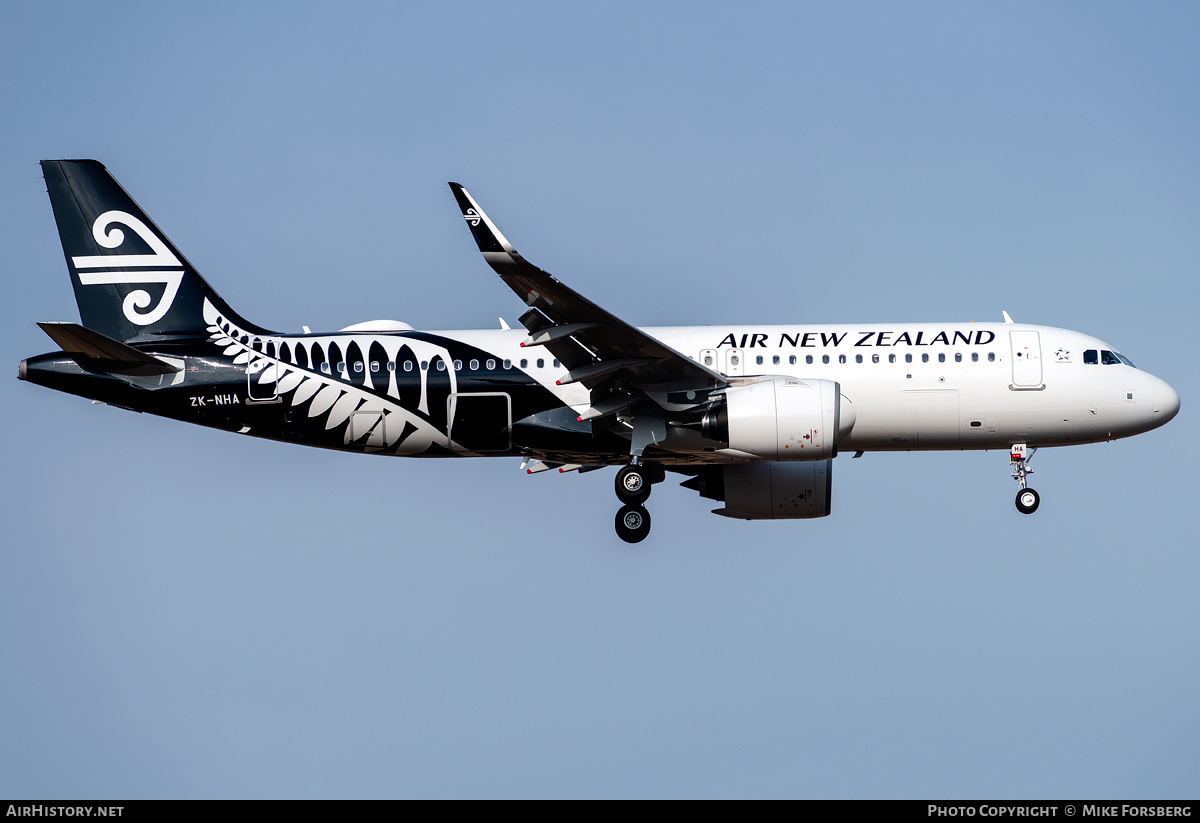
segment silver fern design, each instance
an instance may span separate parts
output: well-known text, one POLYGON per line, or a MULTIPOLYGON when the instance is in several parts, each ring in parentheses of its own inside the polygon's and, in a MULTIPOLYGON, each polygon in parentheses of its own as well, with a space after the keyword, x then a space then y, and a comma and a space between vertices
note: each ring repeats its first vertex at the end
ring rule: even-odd
MULTIPOLYGON (((304 407, 307 418, 323 421, 326 432, 346 423, 344 443, 361 445, 365 450, 400 455, 419 455, 435 445, 455 452, 465 451, 429 418, 428 370, 420 370, 420 394, 413 410, 403 405, 394 370, 375 372, 365 367, 361 374, 362 386, 352 382, 349 368, 327 374, 299 364, 300 358, 309 365, 324 361, 324 355, 335 346, 347 351, 352 344, 364 352, 380 345, 389 361, 394 363, 403 348, 408 348, 418 360, 452 362, 449 351, 428 342, 404 337, 348 334, 294 338, 249 333, 235 325, 205 298, 203 310, 210 341, 237 365, 245 365, 251 401, 282 402, 299 411, 304 407)), ((447 368, 452 398, 457 388, 455 371, 447 368)))

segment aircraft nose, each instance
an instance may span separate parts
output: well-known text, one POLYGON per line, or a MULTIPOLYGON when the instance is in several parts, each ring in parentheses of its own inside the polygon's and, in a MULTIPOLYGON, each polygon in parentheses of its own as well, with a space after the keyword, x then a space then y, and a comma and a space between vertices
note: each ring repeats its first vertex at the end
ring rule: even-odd
POLYGON ((1153 389, 1153 400, 1151 412, 1151 419, 1154 426, 1161 426, 1168 422, 1176 416, 1180 408, 1180 399, 1178 394, 1171 386, 1161 379, 1155 378, 1155 383, 1153 389))

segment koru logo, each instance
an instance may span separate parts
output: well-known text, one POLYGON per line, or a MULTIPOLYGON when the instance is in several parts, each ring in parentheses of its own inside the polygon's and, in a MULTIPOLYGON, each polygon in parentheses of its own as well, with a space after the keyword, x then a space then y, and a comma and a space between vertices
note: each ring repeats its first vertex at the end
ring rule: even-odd
POLYGON ((479 226, 482 218, 476 211, 474 208, 469 208, 464 215, 464 219, 473 227, 479 226))
POLYGON ((125 242, 125 233, 119 228, 109 228, 115 224, 124 225, 138 235, 152 250, 152 254, 81 256, 72 258, 82 285, 114 284, 135 285, 162 283, 165 287, 160 303, 149 312, 139 312, 151 306, 153 299, 145 289, 136 289, 129 292, 124 299, 122 306, 125 317, 132 323, 139 326, 149 325, 161 319, 171 308, 184 274, 183 269, 167 269, 181 266, 180 261, 169 251, 164 242, 136 217, 121 211, 113 210, 101 214, 92 225, 92 236, 100 246, 110 249, 117 249, 125 242), (146 270, 133 272, 111 270, 138 266, 146 270), (106 271, 82 271, 86 269, 103 269, 106 271))

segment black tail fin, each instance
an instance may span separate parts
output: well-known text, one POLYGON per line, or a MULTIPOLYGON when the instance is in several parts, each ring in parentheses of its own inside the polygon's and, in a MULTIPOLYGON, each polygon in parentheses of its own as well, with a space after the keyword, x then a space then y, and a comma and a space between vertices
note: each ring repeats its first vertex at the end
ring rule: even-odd
POLYGON ((266 333, 235 314, 99 162, 92 160, 61 160, 41 162, 83 325, 117 341, 125 341, 150 335, 205 334, 204 304, 207 300, 220 314, 248 332, 266 333))

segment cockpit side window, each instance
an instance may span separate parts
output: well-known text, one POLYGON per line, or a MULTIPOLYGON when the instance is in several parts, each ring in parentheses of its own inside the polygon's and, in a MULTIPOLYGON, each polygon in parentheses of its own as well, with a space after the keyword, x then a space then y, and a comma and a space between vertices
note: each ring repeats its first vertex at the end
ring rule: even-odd
POLYGON ((1137 367, 1126 357, 1118 352, 1113 353, 1120 361, 1120 362, 1133 368, 1137 367))
POLYGON ((1083 363, 1092 365, 1097 364, 1097 350, 1085 350, 1083 357, 1083 363))
POLYGON ((1110 351, 1106 350, 1101 350, 1101 365, 1113 365, 1120 364, 1121 361, 1110 351))

